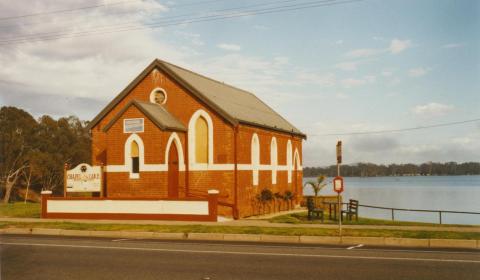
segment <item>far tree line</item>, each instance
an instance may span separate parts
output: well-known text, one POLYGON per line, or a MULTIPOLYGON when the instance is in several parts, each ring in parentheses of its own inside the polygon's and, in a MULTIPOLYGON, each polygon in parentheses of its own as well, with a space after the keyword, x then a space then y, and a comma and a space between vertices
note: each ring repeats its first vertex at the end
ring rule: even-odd
POLYGON ((87 122, 79 120, 76 116, 63 117, 56 120, 47 115, 36 119, 27 112, 15 107, 0 107, 0 187, 2 202, 6 203, 12 200, 25 200, 28 196, 29 200, 38 201, 38 195, 43 188, 59 193, 63 192, 63 163, 74 165, 84 162, 90 162, 91 138, 86 128, 87 122))
MULTIPOLYGON (((361 163, 346 165, 341 165, 341 175, 347 177, 366 177, 389 176, 438 176, 473 175, 480 175, 480 162, 466 162, 462 163, 450 162, 443 163, 433 162, 426 162, 428 163, 416 164, 409 163, 407 164, 389 164, 389 165, 369 163, 361 163)), ((335 165, 324 167, 307 167, 303 168, 303 177, 315 177, 321 175, 332 177, 337 176, 337 166, 335 165)))

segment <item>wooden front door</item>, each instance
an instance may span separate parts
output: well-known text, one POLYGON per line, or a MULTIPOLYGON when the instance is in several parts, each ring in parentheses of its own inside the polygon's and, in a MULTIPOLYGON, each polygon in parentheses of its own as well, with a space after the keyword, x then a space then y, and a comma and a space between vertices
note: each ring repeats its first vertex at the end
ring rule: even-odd
POLYGON ((179 170, 179 166, 178 153, 177 148, 175 142, 172 142, 172 144, 170 147, 168 165, 168 197, 171 198, 178 198, 178 194, 179 170))

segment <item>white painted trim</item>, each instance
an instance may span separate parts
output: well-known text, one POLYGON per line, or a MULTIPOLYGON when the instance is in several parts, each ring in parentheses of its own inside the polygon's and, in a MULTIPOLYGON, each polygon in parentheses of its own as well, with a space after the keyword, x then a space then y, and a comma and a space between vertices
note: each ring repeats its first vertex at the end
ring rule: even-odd
POLYGON ((287 172, 288 183, 292 183, 292 158, 292 144, 290 138, 287 143, 286 159, 286 163, 288 174, 287 172))
POLYGON ((138 145, 139 149, 139 172, 143 170, 144 168, 144 146, 143 142, 141 138, 138 134, 132 133, 127 139, 125 143, 124 150, 124 164, 126 168, 130 174, 130 178, 133 179, 137 179, 140 177, 139 176, 132 172, 131 150, 131 145, 134 140, 138 145))
POLYGON ((165 98, 161 104, 162 105, 166 103, 168 95, 167 94, 167 93, 164 89, 160 87, 157 87, 151 91, 149 98, 150 102, 156 104, 155 99, 154 93, 156 93, 158 91, 162 91, 164 94, 165 98))
POLYGON ((253 186, 257 186, 259 182, 259 178, 260 160, 260 142, 257 134, 255 132, 252 136, 251 143, 251 156, 252 176, 252 182, 253 186))
MULTIPOLYGON (((188 153, 189 163, 189 169, 195 169, 196 161, 196 143, 195 139, 196 135, 196 125, 195 127, 196 122, 199 117, 203 117, 207 121, 208 131, 208 165, 212 165, 214 163, 213 160, 213 122, 211 118, 207 112, 201 109, 199 109, 194 113, 190 119, 188 126, 188 147, 189 155, 188 153)), ((206 164, 201 164, 204 165, 206 164)))
POLYGON ((196 163, 194 164, 190 164, 190 171, 230 171, 234 170, 235 166, 234 164, 210 164, 200 163, 196 163))
POLYGON ((294 159, 294 163, 296 167, 297 171, 300 170, 301 170, 300 158, 299 153, 297 148, 295 148, 294 159))
MULTIPOLYGON (((235 164, 215 164, 211 165, 207 164, 195 164, 193 169, 190 169, 190 171, 233 171, 235 164)), ((164 172, 168 171, 168 165, 162 164, 144 164, 141 172, 164 172)), ((106 172, 112 173, 129 172, 128 168, 123 165, 106 165, 106 172)), ((253 169, 251 164, 237 164, 237 170, 242 171, 252 171, 253 169)), ((259 171, 270 171, 273 169, 271 165, 259 165, 258 168, 259 171)), ((277 173, 281 171, 288 171, 287 165, 278 165, 276 167, 277 173)), ((298 170, 302 170, 302 166, 296 169, 298 170)), ((180 169, 180 171, 185 171, 184 169, 180 169)))
POLYGON ((168 139, 165 151, 165 164, 167 167, 167 171, 168 169, 168 158, 171 145, 174 141, 177 148, 179 163, 179 171, 185 171, 185 165, 183 149, 180 138, 176 132, 173 132, 168 139))
POLYGON ((277 182, 277 173, 278 159, 278 155, 277 142, 275 137, 272 137, 271 143, 270 146, 270 163, 272 172, 271 173, 271 180, 273 185, 275 185, 277 182))

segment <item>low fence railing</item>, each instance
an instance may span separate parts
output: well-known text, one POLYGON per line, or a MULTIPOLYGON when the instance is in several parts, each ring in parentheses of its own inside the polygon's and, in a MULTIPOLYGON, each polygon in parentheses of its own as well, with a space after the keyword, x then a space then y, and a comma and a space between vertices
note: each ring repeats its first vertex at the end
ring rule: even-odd
MULTIPOLYGON (((386 207, 367 205, 359 204, 359 207, 388 210, 391 211, 391 217, 392 221, 395 221, 395 211, 416 212, 421 212, 438 213, 439 220, 439 224, 442 224, 442 214, 446 213, 461 214, 476 215, 480 215, 480 212, 459 211, 441 210, 436 210, 418 209, 396 208, 386 207)), ((348 205, 348 203, 343 203, 344 205, 348 205)))

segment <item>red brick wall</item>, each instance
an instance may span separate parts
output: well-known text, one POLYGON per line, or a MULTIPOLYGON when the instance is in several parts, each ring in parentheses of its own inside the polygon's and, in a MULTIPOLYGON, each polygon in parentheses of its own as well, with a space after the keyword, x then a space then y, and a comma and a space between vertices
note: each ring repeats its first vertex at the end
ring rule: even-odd
MULTIPOLYGON (((241 217, 262 213, 263 209, 257 203, 256 195, 265 188, 269 189, 274 193, 278 192, 281 194, 288 190, 293 192, 300 196, 302 195, 302 171, 292 172, 292 182, 288 184, 288 171, 277 170, 277 180, 276 184, 272 184, 271 170, 259 170, 259 182, 258 186, 253 186, 252 171, 238 170, 239 213, 241 217), (296 173, 297 177, 296 186, 294 177, 296 173)), ((271 157, 270 153, 272 137, 276 137, 277 145, 277 165, 286 165, 287 143, 290 138, 292 145, 292 158, 296 148, 298 149, 301 162, 302 152, 302 143, 300 138, 286 134, 249 126, 241 125, 239 131, 238 140, 238 164, 251 164, 251 140, 255 132, 258 135, 260 144, 260 165, 271 165, 271 157)))
MULTIPOLYGON (((116 123, 111 127, 107 133, 103 133, 101 129, 131 100, 149 101, 150 92, 157 87, 163 88, 167 94, 166 108, 187 127, 191 116, 199 109, 205 110, 212 118, 214 134, 214 147, 213 156, 215 164, 234 163, 234 128, 169 77, 155 70, 144 78, 134 89, 92 129, 92 164, 124 165, 124 145, 126 140, 131 134, 123 134, 123 118, 131 118, 144 117, 142 113, 134 106, 130 107, 116 123)), ((302 158, 302 146, 301 139, 290 135, 252 127, 240 125, 238 129, 237 154, 239 164, 251 164, 251 140, 253 133, 257 133, 260 141, 260 164, 265 165, 270 165, 270 143, 273 136, 277 137, 278 165, 286 165, 286 148, 288 139, 292 140, 292 158, 297 147, 302 158)), ((277 185, 271 185, 271 171, 259 171, 259 186, 252 186, 252 171, 238 171, 238 205, 240 216, 249 216, 259 212, 255 200, 256 194, 264 188, 268 188, 275 192, 294 191, 301 196, 302 176, 302 171, 297 172, 297 182, 296 187, 292 176, 292 183, 287 183, 287 171, 279 171, 277 173, 277 185)), ((168 172, 140 172, 140 179, 129 179, 129 173, 112 172, 107 174, 107 195, 112 197, 129 196, 158 197, 167 197, 168 172)), ((188 175, 188 187, 193 195, 205 195, 208 189, 216 189, 220 190, 219 201, 233 204, 235 196, 235 171, 191 171, 188 175)), ((160 130, 150 121, 145 117, 145 133, 138 133, 144 144, 146 164, 159 164, 164 163, 166 144, 171 133, 160 130)), ((184 197, 187 185, 185 172, 180 172, 180 197, 184 197)), ((185 164, 188 164, 186 133, 177 133, 181 140, 184 153, 185 164)), ((219 207, 219 214, 231 216, 233 211, 227 207, 219 207)))

